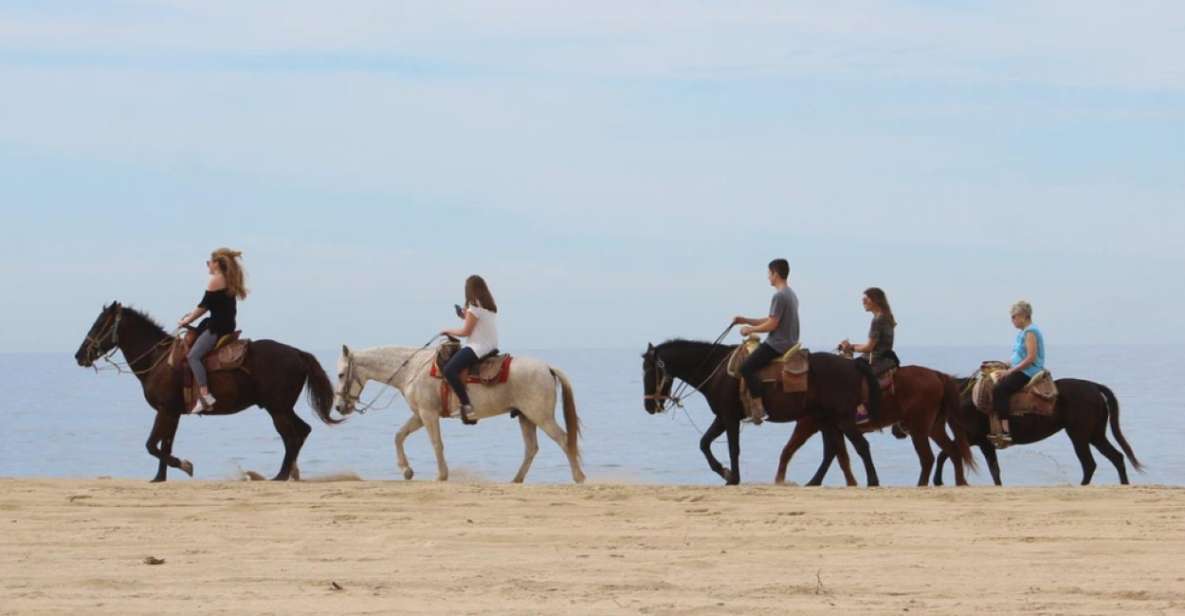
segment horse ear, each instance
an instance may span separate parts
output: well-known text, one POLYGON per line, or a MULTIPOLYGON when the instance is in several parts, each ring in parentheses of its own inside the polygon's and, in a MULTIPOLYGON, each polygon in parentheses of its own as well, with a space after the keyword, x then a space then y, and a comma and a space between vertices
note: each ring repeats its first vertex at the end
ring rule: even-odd
POLYGON ((648 343, 648 351, 654 351, 655 349, 654 345, 652 343, 648 343))
POLYGON ((347 356, 347 358, 350 354, 350 351, 347 346, 347 345, 343 344, 342 347, 342 352, 343 356, 347 356))

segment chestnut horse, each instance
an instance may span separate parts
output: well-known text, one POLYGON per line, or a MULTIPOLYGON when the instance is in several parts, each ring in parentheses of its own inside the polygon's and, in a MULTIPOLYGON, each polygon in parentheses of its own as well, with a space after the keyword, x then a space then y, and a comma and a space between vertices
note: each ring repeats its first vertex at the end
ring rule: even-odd
MULTIPOLYGON (((943 453, 954 460, 957 486, 967 485, 963 468, 964 462, 974 469, 974 463, 967 440, 957 431, 955 442, 946 434, 945 425, 948 414, 956 412, 960 397, 958 385, 953 378, 943 373, 919 366, 904 366, 896 370, 893 395, 882 396, 880 417, 859 426, 862 431, 867 432, 900 423, 911 438, 921 466, 917 486, 928 486, 935 459, 928 440, 933 439, 943 453)), ((798 422, 781 455, 775 483, 784 483, 786 471, 792 455, 819 429, 817 419, 806 416, 798 422)), ((825 458, 820 470, 807 485, 820 485, 832 460, 825 458)), ((855 479, 845 468, 845 478, 849 486, 857 485, 855 479)))
MULTIPOLYGON (((307 387, 313 409, 322 421, 330 425, 341 422, 329 416, 334 395, 331 383, 315 358, 304 351, 270 340, 257 340, 250 343, 244 370, 223 371, 210 373, 210 388, 218 403, 206 415, 234 414, 256 404, 269 412, 286 448, 283 461, 275 480, 285 480, 297 474, 296 459, 311 428, 293 411, 302 389, 307 387)), ((92 367, 96 361, 121 350, 130 368, 140 381, 147 401, 156 412, 156 418, 146 445, 149 453, 159 459, 158 471, 153 482, 165 481, 168 467, 178 468, 192 477, 193 464, 172 455, 172 446, 181 414, 185 413, 182 388, 183 373, 167 361, 175 339, 153 320, 139 311, 114 302, 101 311, 74 356, 81 367, 92 367)))
MULTIPOLYGON (((1120 429, 1118 400, 1108 387, 1088 380, 1067 378, 1056 380, 1058 396, 1052 416, 1032 414, 1010 416, 1010 433, 1015 445, 1031 444, 1064 430, 1071 441, 1083 471, 1082 485, 1089 485, 1097 465, 1090 450, 1092 445, 1115 466, 1121 485, 1130 484, 1124 462, 1124 454, 1138 472, 1143 468, 1120 429), (1123 449, 1121 454, 1109 441, 1106 434, 1108 423, 1115 438, 1123 449)), ((990 426, 988 415, 978 410, 972 401, 970 391, 974 379, 956 379, 963 392, 959 405, 950 416, 953 429, 965 431, 968 440, 980 448, 986 460, 995 485, 1002 485, 995 447, 989 442, 990 426)), ((934 478, 935 485, 942 485, 942 471, 946 456, 940 453, 934 478)))
MULTIPOLYGON (((700 447, 712 471, 720 475, 729 486, 740 483, 739 452, 740 421, 745 415, 740 397, 739 379, 728 375, 724 365, 737 346, 695 341, 671 340, 657 346, 649 345, 643 356, 644 409, 652 415, 664 411, 667 401, 680 402, 677 396, 672 396, 672 386, 675 380, 681 381, 703 394, 715 416, 714 421, 701 438, 700 447), (711 443, 725 432, 728 440, 730 467, 724 467, 711 452, 711 443)), ((862 386, 867 385, 872 393, 868 410, 876 417, 880 408, 879 388, 871 369, 849 359, 826 353, 811 353, 807 393, 783 393, 780 384, 766 384, 763 399, 769 422, 780 423, 800 420, 815 414, 824 436, 825 456, 832 457, 836 442, 847 436, 864 462, 870 487, 879 484, 867 441, 854 422, 855 411, 862 398, 862 386)), ((846 455, 840 455, 841 466, 846 466, 846 455)))

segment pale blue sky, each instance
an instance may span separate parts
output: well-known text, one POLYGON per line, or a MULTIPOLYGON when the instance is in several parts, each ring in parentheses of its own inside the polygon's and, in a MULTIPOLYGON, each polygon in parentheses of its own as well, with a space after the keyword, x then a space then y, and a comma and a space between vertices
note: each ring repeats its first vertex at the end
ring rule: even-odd
POLYGON ((252 337, 273 337, 306 348, 422 343, 449 320, 466 274, 486 274, 500 302, 504 347, 637 347, 672 336, 714 338, 734 312, 760 314, 767 307, 764 264, 777 255, 791 260, 807 344, 820 348, 867 331, 859 292, 871 284, 885 287, 898 312, 900 345, 1009 344, 1008 306, 1029 298, 1052 344, 1185 342, 1185 322, 1176 313, 1185 299, 1185 5, 1177 2, 746 2, 564 3, 560 2, 354 3, 208 2, 0 2, 0 268, 8 284, 0 299, 0 351, 72 351, 105 300, 138 304, 170 324, 200 296, 206 253, 220 244, 243 249, 255 294, 241 307, 241 323, 252 337))

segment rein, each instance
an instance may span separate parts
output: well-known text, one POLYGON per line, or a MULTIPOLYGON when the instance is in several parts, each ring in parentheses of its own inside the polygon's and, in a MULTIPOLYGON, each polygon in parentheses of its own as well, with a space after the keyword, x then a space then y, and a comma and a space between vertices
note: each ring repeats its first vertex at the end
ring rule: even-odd
MULTIPOLYGON (((88 352, 96 354, 93 362, 103 361, 110 365, 112 369, 121 374, 125 371, 138 376, 149 373, 159 366, 169 353, 162 354, 148 369, 140 371, 135 370, 132 365, 147 357, 163 345, 173 343, 175 338, 169 337, 148 348, 145 352, 123 364, 111 359, 120 351, 118 333, 122 317, 123 307, 119 306, 110 324, 110 329, 105 328, 103 332, 96 337, 86 336, 88 352), (99 353, 103 340, 109 336, 112 347, 105 353, 99 353)), ((92 362, 93 369, 97 372, 103 370, 92 362)))
MULTIPOLYGON (((391 381, 404 369, 418 353, 426 349, 440 337, 439 333, 418 349, 412 352, 406 360, 388 377, 380 382, 384 388, 371 400, 353 411, 359 414, 364 414, 368 411, 376 408, 380 410, 388 408, 394 403, 395 397, 379 408, 375 406, 384 393, 387 387, 392 387, 391 381)), ((358 396, 349 394, 349 386, 357 382, 364 387, 365 383, 360 381, 354 373, 354 359, 352 355, 347 358, 346 370, 343 380, 343 390, 334 393, 352 406, 361 401, 361 387, 358 396)))
MULTIPOLYGON (((656 402, 660 413, 665 409, 665 403, 670 400, 676 407, 683 408, 684 401, 700 391, 700 388, 713 379, 723 365, 727 364, 728 356, 726 355, 709 374, 706 378, 697 385, 692 385, 687 381, 683 381, 667 396, 661 393, 667 384, 674 379, 668 374, 664 361, 656 355, 655 369, 659 373, 660 379, 656 386, 655 393, 643 396, 643 400, 652 400, 656 402), (689 387, 693 391, 689 394, 686 393, 689 387)), ((692 372, 700 370, 708 361, 713 351, 729 333, 736 324, 730 324, 713 342, 705 356, 692 372)))

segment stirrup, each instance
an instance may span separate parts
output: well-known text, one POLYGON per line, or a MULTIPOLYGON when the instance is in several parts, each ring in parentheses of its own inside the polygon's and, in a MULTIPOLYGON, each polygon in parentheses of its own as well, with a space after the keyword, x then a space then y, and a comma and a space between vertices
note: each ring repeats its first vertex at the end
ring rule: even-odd
POLYGON ((472 405, 461 405, 460 410, 460 416, 461 420, 464 425, 476 425, 479 421, 476 419, 471 419, 470 415, 473 411, 472 405), (466 412, 466 408, 468 408, 468 413, 466 412))

